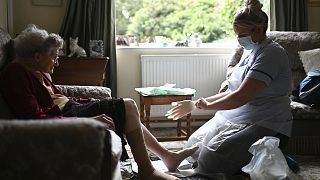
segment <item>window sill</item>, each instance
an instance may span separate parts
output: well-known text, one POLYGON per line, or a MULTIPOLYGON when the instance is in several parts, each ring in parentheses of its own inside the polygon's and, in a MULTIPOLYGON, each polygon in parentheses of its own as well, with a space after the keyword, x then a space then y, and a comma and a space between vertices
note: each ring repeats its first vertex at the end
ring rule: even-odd
POLYGON ((117 49, 156 49, 182 49, 180 48, 189 49, 232 49, 236 47, 237 46, 237 42, 233 41, 232 42, 228 42, 210 43, 204 43, 200 45, 202 46, 196 47, 188 47, 178 46, 174 46, 174 44, 169 44, 165 45, 154 43, 140 43, 139 46, 117 46, 117 49))
POLYGON ((217 43, 213 44, 213 43, 204 44, 200 47, 178 47, 172 46, 164 47, 148 44, 148 46, 117 46, 117 52, 119 55, 122 54, 132 53, 135 54, 135 53, 142 54, 230 54, 232 51, 237 45, 237 43, 217 43))

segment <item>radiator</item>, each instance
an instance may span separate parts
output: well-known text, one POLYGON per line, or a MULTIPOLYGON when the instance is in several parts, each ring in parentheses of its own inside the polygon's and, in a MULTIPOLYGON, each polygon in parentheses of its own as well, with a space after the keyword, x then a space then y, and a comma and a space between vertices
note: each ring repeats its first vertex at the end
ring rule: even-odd
MULTIPOLYGON (((229 55, 225 54, 189 54, 185 55, 141 55, 142 87, 157 87, 167 83, 176 84, 176 88, 184 88, 186 87, 196 89, 196 93, 194 99, 197 99, 201 97, 206 97, 217 93, 220 87, 220 85, 225 79, 225 78, 229 55)), ((165 105, 161 106, 151 106, 151 117, 164 117, 164 113, 172 107, 169 105, 165 105)), ((213 115, 214 111, 195 110, 192 114, 194 116, 213 115)))

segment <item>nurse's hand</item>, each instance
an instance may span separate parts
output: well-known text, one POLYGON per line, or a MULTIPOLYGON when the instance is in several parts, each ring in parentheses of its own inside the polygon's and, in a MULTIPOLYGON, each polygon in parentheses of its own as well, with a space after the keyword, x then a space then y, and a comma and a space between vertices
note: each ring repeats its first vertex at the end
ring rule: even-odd
POLYGON ((207 109, 207 108, 209 104, 209 102, 203 98, 201 98, 197 100, 195 104, 196 107, 200 109, 207 109))
POLYGON ((177 120, 186 115, 190 113, 195 109, 196 109, 195 102, 196 101, 187 100, 183 100, 185 101, 172 102, 172 104, 170 105, 174 106, 173 108, 168 111, 167 112, 165 116, 169 119, 177 120))

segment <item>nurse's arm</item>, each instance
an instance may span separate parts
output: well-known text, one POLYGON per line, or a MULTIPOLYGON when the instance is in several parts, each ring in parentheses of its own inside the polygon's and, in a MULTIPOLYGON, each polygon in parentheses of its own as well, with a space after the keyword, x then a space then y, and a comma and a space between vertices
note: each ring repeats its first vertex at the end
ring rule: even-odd
POLYGON ((233 92, 231 92, 223 97, 222 97, 211 102, 208 101, 206 107, 202 107, 202 109, 219 110, 225 110, 237 108, 247 103, 252 100, 260 94, 266 88, 266 84, 262 81, 247 77, 245 79, 237 90, 233 92))
POLYGON ((206 97, 205 100, 209 102, 213 102, 228 95, 230 93, 228 89, 226 92, 219 93, 209 97, 206 97))

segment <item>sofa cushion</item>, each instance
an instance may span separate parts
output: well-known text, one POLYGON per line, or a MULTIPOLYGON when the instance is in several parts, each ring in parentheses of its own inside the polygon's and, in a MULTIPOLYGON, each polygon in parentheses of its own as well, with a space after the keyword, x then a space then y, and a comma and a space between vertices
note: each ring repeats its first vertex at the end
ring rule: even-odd
POLYGON ((320 118, 320 112, 319 108, 315 107, 313 107, 297 102, 292 101, 291 103, 291 107, 292 113, 294 119, 304 120, 317 120, 317 122, 320 118))
POLYGON ((58 89, 65 95, 71 97, 82 97, 98 99, 110 98, 111 96, 111 89, 107 87, 97 86, 84 86, 66 85, 57 85, 58 89))
POLYGON ((268 38, 269 38, 275 41, 281 45, 287 50, 290 61, 291 70, 292 69, 297 69, 301 67, 302 67, 302 63, 298 54, 299 51, 304 51, 313 49, 318 48, 320 48, 320 33, 318 32, 280 32, 274 31, 268 33, 268 38))
POLYGON ((314 49, 305 51, 299 51, 299 55, 302 62, 302 64, 304 68, 305 72, 309 72, 311 70, 320 70, 320 48, 316 48, 318 49, 314 49))
POLYGON ((4 100, 1 94, 0 95, 0 119, 10 119, 14 118, 14 116, 12 112, 5 101, 4 100))
POLYGON ((291 90, 295 89, 299 83, 303 80, 306 75, 306 73, 304 70, 301 59, 300 58, 298 52, 301 51, 312 50, 310 49, 320 48, 320 33, 318 32, 282 32, 274 31, 268 33, 268 38, 269 38, 275 41, 281 45, 286 49, 290 61, 289 61, 292 73, 292 83, 291 90))

